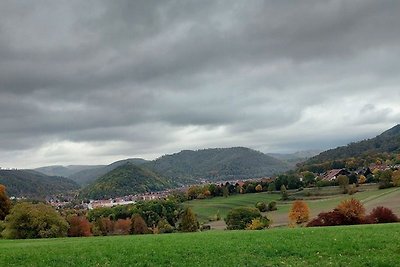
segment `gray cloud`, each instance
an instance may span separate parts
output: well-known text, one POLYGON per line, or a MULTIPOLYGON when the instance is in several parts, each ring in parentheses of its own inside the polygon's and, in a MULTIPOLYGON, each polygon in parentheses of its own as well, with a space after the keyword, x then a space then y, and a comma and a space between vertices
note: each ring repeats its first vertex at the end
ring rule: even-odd
POLYGON ((291 151, 304 149, 327 148, 374 135, 398 123, 400 116, 398 85, 400 81, 400 21, 397 11, 400 5, 397 1, 285 1, 120 1, 1 1, 0 7, 0 164, 19 167, 58 163, 103 163, 131 156, 155 157, 184 149, 242 145, 268 152, 291 151))

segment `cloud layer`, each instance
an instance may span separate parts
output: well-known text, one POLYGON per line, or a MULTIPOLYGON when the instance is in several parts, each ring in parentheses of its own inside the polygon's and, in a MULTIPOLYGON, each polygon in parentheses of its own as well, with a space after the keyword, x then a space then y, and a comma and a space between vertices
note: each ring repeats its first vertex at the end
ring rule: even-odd
POLYGON ((1 1, 0 9, 0 167, 31 167, 49 164, 106 163, 126 157, 152 158, 179 150, 211 147, 246 146, 266 152, 292 152, 305 149, 325 149, 375 135, 400 122, 400 72, 400 4, 395 1, 269 1, 49 1, 1 1))

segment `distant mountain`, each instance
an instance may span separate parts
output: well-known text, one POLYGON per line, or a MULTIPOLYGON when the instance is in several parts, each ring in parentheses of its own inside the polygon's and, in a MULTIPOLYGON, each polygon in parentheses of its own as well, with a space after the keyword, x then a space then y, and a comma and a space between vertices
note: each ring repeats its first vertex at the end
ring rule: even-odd
POLYGON ((232 148, 220 148, 206 149, 194 151, 190 150, 186 150, 170 155, 166 155, 145 164, 143 166, 171 179, 177 183, 184 184, 196 182, 202 179, 214 181, 220 181, 224 180, 263 177, 268 176, 288 170, 289 166, 280 160, 251 149, 243 147, 234 147, 232 148))
POLYGON ((308 150, 304 151, 300 151, 293 153, 288 154, 280 153, 268 153, 267 155, 283 161, 287 163, 291 166, 295 166, 298 163, 304 162, 308 159, 321 153, 321 150, 308 150))
POLYGON ((99 168, 106 166, 104 165, 73 165, 65 166, 57 165, 53 165, 51 166, 47 166, 34 169, 34 171, 36 171, 44 174, 50 176, 57 176, 68 177, 72 175, 81 171, 99 168))
POLYGON ((73 174, 68 177, 69 178, 74 181, 83 186, 87 185, 94 181, 98 178, 102 176, 120 166, 125 164, 126 163, 132 163, 138 165, 145 164, 143 163, 149 162, 145 160, 140 158, 130 158, 132 159, 128 159, 117 161, 109 165, 101 165, 98 167, 86 169, 80 171, 73 174))
POLYGON ((16 197, 24 197, 36 199, 44 199, 46 196, 53 195, 79 189, 79 185, 73 181, 64 177, 48 176, 38 172, 30 170, 0 170, 0 183, 6 186, 8 195, 16 197))
POLYGON ((143 193, 153 191, 159 191, 171 187, 172 185, 171 181, 147 169, 129 162, 125 162, 120 166, 107 173, 85 188, 81 192, 81 196, 85 198, 96 199, 104 199, 132 194, 143 193))
POLYGON ((358 157, 364 154, 369 153, 385 153, 383 152, 392 153, 396 153, 400 152, 400 124, 399 124, 377 136, 373 138, 353 143, 323 152, 316 156, 311 158, 306 162, 311 163, 319 163, 327 161, 331 161, 353 157, 358 157))

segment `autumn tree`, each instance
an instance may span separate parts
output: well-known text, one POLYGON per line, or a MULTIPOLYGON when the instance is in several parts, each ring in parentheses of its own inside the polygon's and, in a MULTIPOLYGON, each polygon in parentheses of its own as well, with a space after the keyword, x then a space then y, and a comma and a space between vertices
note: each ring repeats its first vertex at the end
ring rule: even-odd
POLYGON ((131 219, 127 218, 129 219, 118 219, 114 224, 114 234, 117 235, 128 235, 131 231, 131 227, 132 223, 131 219))
POLYGON ((9 198, 8 197, 6 192, 6 188, 4 185, 0 184, 0 221, 5 219, 5 218, 10 211, 11 207, 11 203, 9 198))
POLYGON ((400 170, 395 170, 397 171, 394 171, 392 175, 392 179, 393 185, 398 187, 399 185, 400 187, 400 170))
POLYGON ((255 188, 255 189, 257 192, 261 192, 263 189, 261 184, 258 184, 255 188))
POLYGON ((70 226, 68 230, 68 236, 75 237, 87 236, 91 236, 92 234, 91 229, 91 225, 90 223, 85 216, 71 215, 67 220, 70 226))
POLYGON ((308 221, 309 220, 310 212, 308 205, 303 201, 297 200, 293 202, 291 209, 289 213, 289 219, 292 225, 300 225, 308 221))
POLYGON ((364 184, 367 180, 367 179, 364 175, 360 175, 358 179, 358 183, 360 184, 364 184))
POLYGON ((108 217, 101 217, 96 220, 94 224, 94 228, 97 230, 92 232, 97 235, 102 235, 104 236, 113 234, 114 230, 114 221, 113 221, 108 217))
POLYGON ((343 200, 335 209, 345 217, 345 222, 342 224, 358 224, 362 223, 365 217, 365 209, 363 205, 359 200, 352 198, 351 199, 343 200))
POLYGON ((187 207, 183 212, 179 226, 179 230, 183 232, 196 232, 199 228, 199 224, 198 222, 195 214, 190 207, 187 207))
POLYGON ((138 214, 134 214, 132 218, 132 233, 135 234, 144 234, 148 233, 148 228, 146 223, 144 219, 138 214))
POLYGON ((15 205, 5 219, 5 229, 3 232, 3 236, 7 238, 23 239, 30 238, 39 238, 62 237, 67 236, 68 224, 66 220, 52 207, 43 203, 35 204, 24 202, 15 205))

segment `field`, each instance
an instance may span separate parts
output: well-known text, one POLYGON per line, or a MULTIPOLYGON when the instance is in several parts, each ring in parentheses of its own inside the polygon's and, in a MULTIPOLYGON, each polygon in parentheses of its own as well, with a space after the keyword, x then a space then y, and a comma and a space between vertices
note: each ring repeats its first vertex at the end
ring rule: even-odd
MULTIPOLYGON (((216 229, 225 229, 225 224, 223 220, 230 209, 241 206, 254 207, 257 202, 262 201, 266 202, 277 201, 278 210, 276 211, 265 213, 273 222, 273 226, 283 226, 288 224, 288 213, 292 203, 291 201, 280 201, 280 194, 268 194, 270 193, 261 193, 238 195, 233 195, 226 198, 222 197, 218 197, 210 199, 189 201, 184 204, 190 206, 198 216, 199 220, 204 223, 208 222, 210 218, 215 218, 218 212, 222 220, 218 221, 214 221, 209 224, 216 229)), ((369 212, 375 207, 380 206, 384 206, 392 209, 396 214, 400 216, 400 188, 392 188, 380 190, 376 186, 367 185, 359 187, 360 192, 351 196, 347 194, 334 194, 339 188, 329 188, 313 189, 315 194, 316 190, 320 196, 315 197, 303 197, 310 208, 312 217, 315 217, 318 213, 331 210, 343 200, 353 197, 360 200, 369 212)))
POLYGON ((384 225, 369 225, 316 228, 281 228, 258 231, 213 231, 182 234, 184 233, 157 235, 78 238, 71 238, 32 240, 0 240, 0 260, 1 266, 398 266, 400 259, 400 224, 388 224, 384 225))

